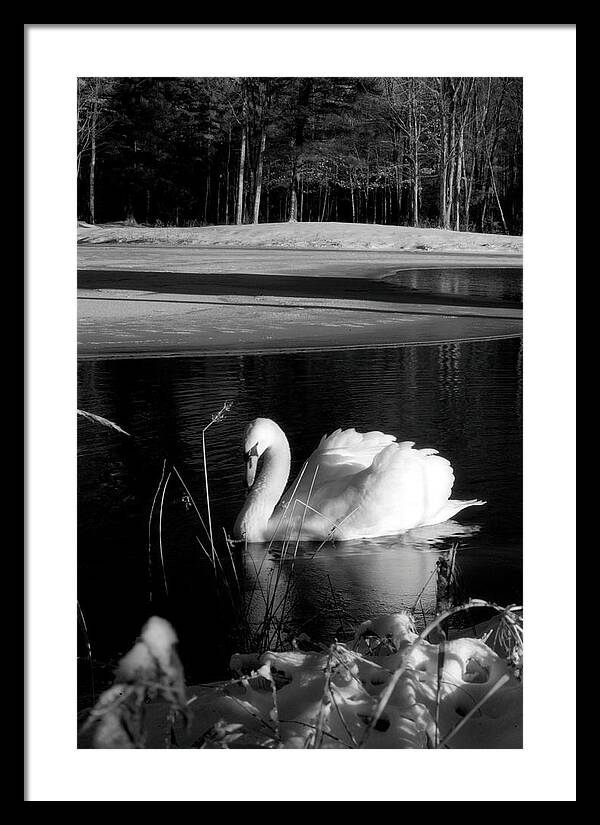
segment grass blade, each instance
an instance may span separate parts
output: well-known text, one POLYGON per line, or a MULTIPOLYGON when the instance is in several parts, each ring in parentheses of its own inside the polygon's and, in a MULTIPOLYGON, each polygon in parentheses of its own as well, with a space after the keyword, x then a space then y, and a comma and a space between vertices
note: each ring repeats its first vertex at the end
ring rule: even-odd
POLYGON ((162 539, 162 523, 164 503, 165 494, 172 473, 169 471, 163 487, 160 507, 159 516, 159 544, 161 563, 165 593, 168 598, 168 589, 165 569, 162 539))
POLYGON ((101 416, 81 410, 77 409, 77 415, 100 424, 105 427, 113 429, 127 436, 131 437, 131 435, 114 422, 101 416))
POLYGON ((441 748, 447 745, 448 743, 454 736, 481 707, 484 703, 494 695, 510 678, 507 674, 500 677, 487 694, 478 701, 471 709, 457 724, 440 743, 438 747, 441 748))

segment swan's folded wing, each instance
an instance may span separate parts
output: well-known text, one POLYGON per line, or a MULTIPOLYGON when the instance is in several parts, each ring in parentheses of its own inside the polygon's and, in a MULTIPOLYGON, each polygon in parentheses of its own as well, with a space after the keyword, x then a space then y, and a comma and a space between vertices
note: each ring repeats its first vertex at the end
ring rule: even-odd
POLYGON ((396 440, 395 436, 376 431, 361 434, 353 428, 344 430, 339 429, 328 436, 323 436, 317 448, 313 451, 300 474, 286 490, 282 499, 283 507, 293 498, 306 502, 310 491, 311 497, 318 496, 318 491, 330 483, 344 478, 346 484, 349 479, 372 465, 377 455, 396 440))
POLYGON ((346 533, 367 536, 389 534, 410 529, 418 525, 429 523, 447 502, 454 482, 454 474, 450 463, 431 449, 413 449, 413 441, 389 445, 376 456, 370 468, 366 469, 352 481, 355 491, 354 497, 356 512, 346 520, 344 527, 346 533))

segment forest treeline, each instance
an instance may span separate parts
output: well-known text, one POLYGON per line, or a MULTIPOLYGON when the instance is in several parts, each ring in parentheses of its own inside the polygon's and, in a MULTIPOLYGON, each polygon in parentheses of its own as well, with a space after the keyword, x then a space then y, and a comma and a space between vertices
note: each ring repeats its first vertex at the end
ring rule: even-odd
POLYGON ((406 225, 522 235, 522 79, 450 77, 418 78, 148 78, 78 78, 78 218, 92 223, 116 221, 162 226, 183 226, 293 221, 334 221, 406 225))

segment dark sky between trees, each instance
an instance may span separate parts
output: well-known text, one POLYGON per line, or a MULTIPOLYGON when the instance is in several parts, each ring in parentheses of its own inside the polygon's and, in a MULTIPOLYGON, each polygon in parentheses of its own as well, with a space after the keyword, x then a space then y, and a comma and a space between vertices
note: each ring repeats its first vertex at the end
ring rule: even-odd
POLYGON ((78 78, 78 219, 95 223, 122 221, 160 226, 184 226, 289 221, 333 221, 421 226, 522 235, 522 78, 198 78, 78 78))

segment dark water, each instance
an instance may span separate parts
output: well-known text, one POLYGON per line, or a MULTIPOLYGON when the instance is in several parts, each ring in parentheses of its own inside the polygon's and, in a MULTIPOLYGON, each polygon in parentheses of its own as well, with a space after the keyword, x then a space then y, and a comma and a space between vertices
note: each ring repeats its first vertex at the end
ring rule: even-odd
POLYGON ((402 270, 384 279, 412 299, 438 301, 442 300, 447 303, 498 305, 515 308, 522 306, 522 296, 523 282, 522 269, 518 268, 468 269, 451 268, 447 269, 436 269, 402 270))
MULTIPOLYGON (((243 499, 241 434, 246 422, 259 415, 276 419, 290 438, 295 472, 323 434, 344 426, 382 430, 416 442, 417 447, 433 446, 452 461, 456 477, 453 498, 485 498, 487 506, 463 511, 454 522, 393 538, 327 545, 313 558, 315 545, 301 546, 295 568, 294 618, 316 639, 335 632, 342 609, 358 622, 375 614, 412 606, 422 587, 424 610, 434 609, 435 579, 429 580, 439 553, 458 543, 458 560, 465 595, 493 600, 503 604, 522 602, 522 502, 521 339, 504 340, 338 352, 96 361, 80 362, 78 376, 79 408, 110 418, 133 435, 129 438, 84 419, 78 419, 79 479, 78 598, 86 620, 95 660, 109 665, 132 644, 146 618, 154 612, 170 618, 177 630, 188 682, 222 677, 234 642, 222 602, 216 599, 214 575, 195 538, 203 533, 175 475, 169 481, 162 509, 162 550, 169 595, 165 599, 160 571, 156 507, 152 536, 152 575, 149 575, 148 519, 164 462, 176 466, 200 505, 205 501, 201 431, 226 399, 234 401, 229 415, 206 432, 214 534, 230 529, 243 499)), ((259 565, 265 551, 262 547, 246 554, 235 550, 241 586, 251 587, 253 564, 259 565)), ((265 582, 278 557, 274 551, 264 563, 260 579, 265 582)), ((90 692, 85 667, 79 684, 82 695, 90 692)), ((97 665, 97 686, 110 674, 97 665)))

